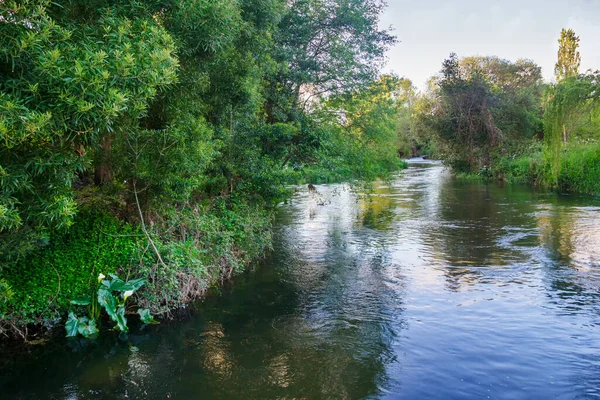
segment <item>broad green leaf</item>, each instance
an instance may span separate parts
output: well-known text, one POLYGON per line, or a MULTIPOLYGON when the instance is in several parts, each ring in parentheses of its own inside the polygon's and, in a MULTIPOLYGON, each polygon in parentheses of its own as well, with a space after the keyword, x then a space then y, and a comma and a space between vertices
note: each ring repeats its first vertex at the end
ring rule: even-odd
POLYGON ((123 287, 124 287, 126 283, 115 275, 114 274, 110 274, 112 278, 111 280, 102 280, 102 285, 103 285, 111 292, 120 291, 124 291, 123 287))
POLYGON ((145 324, 159 324, 150 313, 149 309, 138 309, 138 313, 140 316, 141 321, 145 324))
POLYGON ((78 332, 78 327, 79 321, 77 317, 72 313, 74 312, 69 312, 68 318, 66 323, 65 324, 66 333, 66 337, 76 337, 78 332))
POLYGON ((86 306, 91 304, 90 300, 88 296, 83 296, 85 297, 81 297, 74 299, 73 299, 69 302, 74 305, 86 306))
POLYGON ((123 291, 131 291, 135 292, 141 288, 145 283, 145 279, 143 278, 139 278, 137 279, 133 279, 126 282, 120 290, 123 291))
POLYGON ((101 287, 98 291, 98 304, 104 308, 113 321, 116 321, 116 313, 118 305, 118 301, 116 297, 111 294, 107 288, 101 287))
POLYGON ((99 331, 97 328, 95 320, 92 320, 88 321, 86 317, 84 317, 79 320, 78 328, 78 332, 83 336, 86 338, 88 338, 98 333, 99 331))
POLYGON ((128 332, 127 321, 126 317, 125 316, 125 308, 121 306, 122 307, 119 307, 116 313, 115 321, 117 324, 116 328, 122 332, 128 332))

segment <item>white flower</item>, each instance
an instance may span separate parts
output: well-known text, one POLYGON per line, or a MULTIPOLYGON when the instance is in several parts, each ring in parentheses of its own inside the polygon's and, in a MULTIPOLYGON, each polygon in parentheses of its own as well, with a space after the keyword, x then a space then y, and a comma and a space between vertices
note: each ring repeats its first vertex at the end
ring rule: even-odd
POLYGON ((134 292, 133 290, 128 290, 123 293, 123 295, 124 303, 127 299, 127 298, 131 296, 134 292))
POLYGON ((105 277, 105 275, 101 273, 100 273, 98 277, 98 282, 101 282, 105 277))

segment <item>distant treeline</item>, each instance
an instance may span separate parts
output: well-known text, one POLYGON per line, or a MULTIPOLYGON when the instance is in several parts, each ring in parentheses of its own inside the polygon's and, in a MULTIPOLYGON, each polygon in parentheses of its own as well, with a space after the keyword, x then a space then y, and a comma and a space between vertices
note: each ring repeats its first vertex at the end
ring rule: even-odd
POLYGON ((540 67, 530 60, 520 60, 513 62, 496 57, 467 57, 459 59, 454 53, 444 61, 441 72, 430 80, 427 90, 415 100, 405 141, 409 146, 420 148, 441 158, 457 172, 504 180, 526 182, 560 190, 600 194, 600 73, 591 71, 580 73, 579 37, 570 29, 561 31, 557 63, 555 69, 556 83, 544 83, 540 67))

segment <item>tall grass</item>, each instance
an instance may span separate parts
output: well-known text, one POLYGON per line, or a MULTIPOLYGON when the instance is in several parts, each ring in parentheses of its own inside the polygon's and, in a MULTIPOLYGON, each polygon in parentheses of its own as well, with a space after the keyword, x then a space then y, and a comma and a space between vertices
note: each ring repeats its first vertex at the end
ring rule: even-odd
POLYGON ((560 165, 558 169, 558 178, 555 182, 552 175, 551 160, 549 154, 541 151, 513 158, 500 158, 494 167, 494 175, 509 182, 518 183, 525 183, 550 188, 562 192, 571 192, 600 195, 600 143, 593 142, 582 144, 570 144, 562 148, 560 156, 560 165))

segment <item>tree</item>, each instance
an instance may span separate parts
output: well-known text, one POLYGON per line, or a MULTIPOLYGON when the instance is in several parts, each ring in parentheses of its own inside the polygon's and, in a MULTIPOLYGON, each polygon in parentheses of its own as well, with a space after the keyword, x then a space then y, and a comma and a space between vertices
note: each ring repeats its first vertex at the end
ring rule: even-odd
POLYGON ((435 79, 433 88, 419 104, 420 115, 418 119, 419 130, 432 134, 443 156, 454 168, 471 171, 490 166, 494 158, 500 154, 514 152, 518 142, 531 140, 541 129, 541 109, 539 105, 542 89, 541 68, 529 60, 519 60, 515 63, 495 57, 469 57, 460 59, 454 54, 444 61, 440 75, 435 79))
POLYGON ((561 152, 563 147, 569 140, 571 134, 581 128, 587 117, 591 117, 594 109, 598 110, 598 102, 600 98, 600 72, 583 74, 567 78, 548 89, 546 106, 544 114, 544 124, 545 140, 551 163, 551 172, 553 183, 557 185, 561 167, 561 152))
POLYGON ((138 129, 138 120, 147 112, 149 103, 162 89, 175 82, 178 63, 174 55, 175 44, 165 29, 150 16, 131 18, 132 9, 125 7, 108 7, 96 10, 94 15, 72 15, 50 1, 29 0, 25 1, 5 1, 0 11, 0 132, 3 144, 0 150, 0 256, 25 254, 36 243, 46 243, 50 230, 67 228, 72 222, 77 209, 73 184, 98 162, 96 156, 111 138, 138 129))
POLYGON ((395 40, 388 31, 379 29, 378 22, 384 3, 378 0, 222 0, 68 0, 0 0, 0 134, 0 254, 24 254, 37 245, 47 243, 50 233, 70 227, 78 210, 77 195, 85 188, 101 197, 108 192, 122 208, 120 216, 134 223, 144 216, 156 219, 209 197, 239 195, 269 204, 276 202, 283 187, 282 177, 290 166, 299 168, 316 161, 316 153, 327 138, 308 105, 317 105, 323 97, 354 91, 375 80, 386 48, 395 40))
POLYGON ((320 166, 330 170, 337 170, 347 178, 370 180, 387 175, 398 168, 400 160, 398 156, 399 130, 402 116, 400 112, 406 105, 412 88, 409 81, 390 75, 384 75, 363 89, 331 97, 318 111, 320 125, 326 127, 327 139, 320 153, 320 166))
POLYGON ((555 68, 555 73, 558 83, 565 79, 575 76, 579 73, 579 69, 581 60, 579 51, 578 50, 580 39, 572 29, 566 29, 562 28, 559 41, 558 59, 555 68))
POLYGON ((502 138, 502 131, 495 125, 492 109, 498 106, 498 97, 493 93, 489 84, 482 73, 476 69, 468 75, 462 67, 456 54, 451 54, 449 58, 444 61, 438 83, 440 98, 440 103, 436 114, 436 118, 432 120, 439 139, 444 145, 447 160, 454 168, 472 170, 489 166, 490 149, 496 146, 502 138))
POLYGON ((386 4, 379 0, 296 0, 288 2, 288 7, 281 20, 275 39, 274 58, 279 64, 278 72, 271 78, 271 92, 268 107, 269 117, 280 122, 293 118, 295 112, 306 110, 309 105, 321 96, 351 91, 369 84, 374 79, 384 60, 384 51, 396 41, 388 30, 378 29, 379 16, 386 4), (286 112, 280 113, 286 106, 290 107, 286 112))

